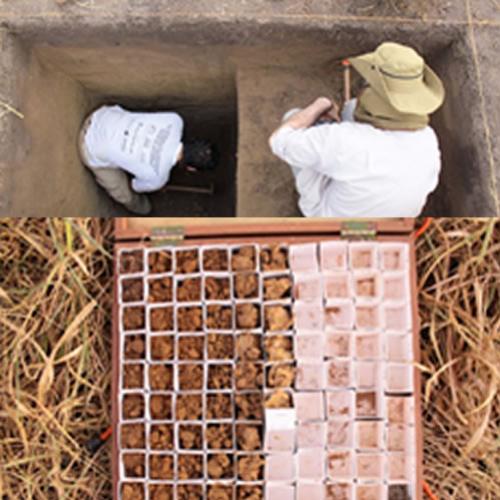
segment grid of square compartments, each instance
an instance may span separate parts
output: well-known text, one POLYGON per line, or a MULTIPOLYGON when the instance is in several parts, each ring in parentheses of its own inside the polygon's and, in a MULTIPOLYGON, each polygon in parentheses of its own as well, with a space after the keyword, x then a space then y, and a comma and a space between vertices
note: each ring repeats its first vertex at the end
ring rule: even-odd
POLYGON ((292 409, 266 410, 266 498, 277 500, 309 499, 344 500, 403 500, 416 498, 416 447, 411 313, 409 247, 402 243, 352 242, 334 241, 290 246, 290 262, 294 282, 295 358, 297 366, 292 409))
MULTIPOLYGON (((286 247, 248 245, 133 249, 121 250, 119 260, 120 348, 119 436, 120 441, 119 490, 121 499, 200 498, 264 498, 263 416, 264 398, 272 405, 284 397, 276 388, 293 386, 292 281, 286 247)), ((284 396, 291 400, 290 392, 284 396)))

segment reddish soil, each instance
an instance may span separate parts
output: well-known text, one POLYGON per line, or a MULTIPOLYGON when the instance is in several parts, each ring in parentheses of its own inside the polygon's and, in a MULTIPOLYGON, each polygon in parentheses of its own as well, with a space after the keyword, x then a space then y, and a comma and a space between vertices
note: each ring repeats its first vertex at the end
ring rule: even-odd
POLYGON ((234 356, 234 339, 232 335, 226 334, 218 334, 214 333, 212 334, 208 334, 208 359, 232 359, 234 356))
POLYGON ((229 300, 231 297, 230 282, 229 278, 223 278, 207 277, 205 280, 205 299, 210 300, 229 300))
POLYGON ((179 426, 179 443, 181 449, 198 450, 202 450, 203 438, 203 431, 201 425, 190 425, 186 424, 179 426))
POLYGON ((288 260, 288 252, 286 248, 280 248, 277 244, 272 246, 261 250, 260 255, 261 269, 264 271, 271 271, 284 270, 289 267, 288 260))
POLYGON ((129 389, 138 388, 142 388, 144 385, 144 369, 143 365, 137 364, 127 364, 123 366, 123 387, 129 389))
POLYGON ((162 251, 154 252, 149 253, 148 260, 149 272, 157 274, 171 272, 172 270, 172 252, 167 250, 162 251))
POLYGON ((248 333, 238 335, 236 342, 236 348, 237 358, 242 360, 251 361, 261 360, 262 358, 261 335, 248 333))
POLYGON ((174 496, 173 487, 170 485, 149 485, 149 496, 150 500, 174 500, 174 496))
POLYGON ((179 384, 180 390, 201 390, 203 387, 203 365, 199 364, 188 364, 184 365, 178 365, 179 380, 179 384))
POLYGON ((179 420, 200 420, 202 416, 202 395, 182 394, 177 397, 176 406, 176 418, 179 420))
POLYGON ((242 424, 238 424, 236 427, 236 437, 237 449, 245 451, 252 451, 261 449, 262 445, 262 426, 258 425, 242 424))
POLYGON ((235 275, 233 279, 234 288, 234 292, 236 297, 241 299, 250 298, 257 298, 259 295, 259 284, 258 275, 254 273, 241 273, 235 275))
POLYGON ((211 394, 206 396, 207 400, 206 418, 211 420, 220 419, 227 419, 232 418, 232 406, 231 395, 227 394, 211 394))
POLYGON ((124 424, 121 428, 121 444, 122 448, 127 449, 140 449, 145 447, 145 433, 144 424, 124 424))
POLYGON ((267 278, 263 280, 264 294, 264 300, 277 300, 291 297, 292 289, 292 281, 290 277, 274 277, 272 278, 267 278))
POLYGON ((182 307, 177 310, 177 315, 178 331, 183 332, 190 332, 201 331, 203 326, 202 311, 201 307, 182 307))
POLYGON ((186 484, 177 486, 177 500, 203 500, 203 490, 201 485, 193 484, 186 484))
POLYGON ((231 389, 233 385, 232 383, 233 375, 233 369, 232 365, 228 364, 222 364, 220 365, 209 365, 208 370, 208 388, 217 390, 224 389, 231 389))
POLYGON ((136 419, 144 417, 144 399, 143 395, 135 394, 128 394, 123 396, 123 415, 125 419, 136 419))
POLYGON ((289 360, 293 358, 293 339, 291 336, 277 335, 268 336, 264 339, 264 343, 266 358, 271 361, 280 361, 289 360))
POLYGON ((180 302, 197 302, 201 301, 201 278, 190 278, 186 279, 177 281, 177 300, 180 302))
POLYGON ((277 305, 275 306, 269 306, 265 307, 265 324, 266 330, 271 331, 284 331, 288 330, 292 327, 293 323, 292 315, 290 307, 286 306, 277 305))
POLYGON ((144 359, 145 355, 145 335, 128 335, 125 337, 124 354, 125 359, 133 359, 137 360, 140 359, 144 359))
POLYGON ((245 362, 241 362, 236 365, 235 373, 236 387, 238 389, 258 389, 262 388, 263 384, 263 368, 262 364, 258 363, 245 362))
POLYGON ((239 420, 263 420, 263 404, 262 395, 259 391, 255 393, 237 394, 235 398, 236 410, 236 418, 239 420))
POLYGON ((152 479, 173 479, 174 475, 173 466, 173 456, 169 455, 150 455, 149 459, 150 477, 152 479))
POLYGON ((149 292, 148 301, 154 303, 167 302, 171 302, 173 299, 173 279, 170 277, 161 277, 163 278, 149 279, 149 292))
POLYGON ((264 498, 263 493, 263 487, 258 485, 254 485, 250 486, 246 485, 244 486, 238 486, 237 491, 237 500, 261 500, 264 498))
POLYGON ((199 360, 203 359, 204 355, 204 337, 200 336, 184 336, 178 338, 178 356, 180 360, 199 360))
POLYGON ((172 418, 172 397, 169 395, 151 395, 150 400, 150 412, 152 419, 157 420, 166 420, 172 418))
POLYGON ((277 388, 290 387, 293 385, 295 377, 295 369, 292 364, 288 364, 280 363, 267 368, 267 385, 270 387, 277 388))
POLYGON ((215 330, 219 329, 224 330, 232 330, 232 309, 230 306, 210 305, 207 308, 207 328, 215 330))
POLYGON ((186 455, 182 454, 178 454, 178 477, 180 480, 197 479, 203 477, 203 455, 194 455, 190 454, 186 455))
POLYGON ((208 424, 206 434, 207 447, 214 450, 231 449, 233 448, 233 428, 232 424, 208 424))
POLYGON ((124 483, 122 486, 121 496, 122 500, 144 500, 145 497, 143 485, 138 483, 124 483))
POLYGON ((173 365, 149 365, 149 381, 151 390, 173 390, 173 365))
MULTIPOLYGON (((263 456, 259 455, 244 455, 238 457, 237 466, 237 470, 238 478, 245 481, 255 481, 263 479, 263 473, 265 461, 263 456)), ((238 497, 241 498, 254 498, 249 496, 247 497, 238 497)))
POLYGON ((221 271, 228 270, 228 254, 226 250, 218 249, 211 249, 203 251, 203 267, 205 271, 221 271))
POLYGON ((231 267, 233 271, 254 271, 256 268, 256 252, 254 246, 246 246, 239 249, 233 250, 232 254, 231 263, 231 267))
POLYGON ((122 302, 139 302, 143 300, 144 294, 143 286, 143 282, 142 278, 131 278, 122 280, 122 302))
POLYGON ((151 426, 150 435, 150 445, 152 449, 159 450, 170 450, 174 448, 173 424, 157 424, 151 426))
POLYGON ((260 309, 256 304, 245 303, 243 304, 236 304, 236 320, 237 328, 242 329, 254 329, 260 327, 261 324, 260 309))
POLYGON ((180 274, 189 274, 199 272, 198 250, 194 249, 195 250, 181 250, 176 253, 176 272, 180 274))
POLYGON ((120 272, 123 274, 127 274, 141 272, 143 271, 143 250, 135 250, 137 251, 125 252, 121 253, 120 272))
POLYGON ((141 453, 129 453, 123 455, 123 463, 126 477, 131 478, 139 478, 144 477, 145 471, 145 455, 141 453))
POLYGON ((167 336, 150 337, 151 347, 151 356, 153 360, 163 361, 172 360, 174 356, 174 336, 173 335, 167 336))
POLYGON ((173 307, 161 307, 155 308, 150 310, 151 331, 172 331, 174 328, 174 324, 173 307))
POLYGON ((210 479, 230 479, 234 477, 234 471, 233 456, 228 454, 215 454, 211 455, 208 455, 207 468, 207 474, 210 479))
POLYGON ((265 407, 268 408, 293 408, 293 402, 291 394, 282 390, 277 390, 266 396, 265 407))
POLYGON ((233 486, 229 485, 209 485, 207 491, 207 500, 232 500, 233 496, 233 486))
POLYGON ((125 307, 123 310, 123 326, 124 330, 140 330, 144 328, 145 324, 145 312, 144 307, 140 306, 133 306, 131 307, 125 307))

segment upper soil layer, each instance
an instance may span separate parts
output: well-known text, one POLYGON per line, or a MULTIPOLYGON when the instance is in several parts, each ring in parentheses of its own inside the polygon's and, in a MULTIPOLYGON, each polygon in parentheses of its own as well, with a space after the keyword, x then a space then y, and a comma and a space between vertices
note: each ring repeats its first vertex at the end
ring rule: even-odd
MULTIPOLYGON (((0 206, 0 213, 12 215, 121 215, 122 209, 109 201, 80 163, 76 149, 77 135, 84 117, 103 102, 116 102, 134 109, 174 109, 187 116, 198 134, 214 130, 214 124, 223 123, 238 134, 238 167, 236 183, 236 216, 288 216, 297 214, 293 180, 287 166, 273 157, 266 141, 288 108, 304 106, 320 94, 340 99, 341 74, 334 71, 336 59, 374 49, 381 41, 392 40, 412 44, 423 53, 446 83, 448 99, 433 121, 443 148, 443 170, 440 186, 425 210, 431 215, 495 215, 499 213, 500 145, 493 139, 500 135, 500 97, 495 87, 499 71, 495 62, 500 46, 500 11, 494 0, 441 2, 398 0, 359 0, 355 2, 332 0, 312 0, 306 3, 290 0, 220 1, 172 1, 160 6, 148 1, 112 0, 78 2, 71 0, 21 0, 0 4, 1 44, 0 69, 5 76, 0 83, 1 98, 24 114, 24 121, 11 113, 0 119, 0 187, 4 206, 0 206)), ((233 205, 229 176, 216 203, 191 200, 197 214, 212 215, 218 205, 233 205)), ((221 138, 223 164, 219 168, 233 169, 234 145, 221 138)), ((173 203, 155 203, 161 215, 172 215, 180 207, 173 203)))

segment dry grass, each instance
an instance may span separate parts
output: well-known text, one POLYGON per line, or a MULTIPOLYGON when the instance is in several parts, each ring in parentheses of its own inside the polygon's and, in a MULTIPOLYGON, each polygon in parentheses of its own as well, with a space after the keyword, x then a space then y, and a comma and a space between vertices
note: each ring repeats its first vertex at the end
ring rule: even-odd
MULTIPOLYGON (((0 219, 0 499, 110 499, 109 449, 105 447, 92 459, 81 446, 94 430, 105 428, 109 422, 110 343, 109 338, 109 315, 111 296, 110 222, 90 219, 58 220, 0 219)), ((436 221, 418 243, 423 360, 426 374, 423 387, 425 432, 425 471, 427 480, 441 499, 500 499, 499 431, 500 405, 498 394, 500 355, 499 342, 500 220, 441 219, 436 221)))

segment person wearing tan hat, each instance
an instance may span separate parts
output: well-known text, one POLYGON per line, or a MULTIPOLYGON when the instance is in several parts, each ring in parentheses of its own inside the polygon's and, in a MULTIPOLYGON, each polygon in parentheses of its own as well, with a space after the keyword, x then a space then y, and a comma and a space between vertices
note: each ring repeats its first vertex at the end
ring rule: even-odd
POLYGON ((350 63, 366 81, 367 86, 357 98, 347 102, 340 118, 337 104, 326 97, 320 97, 303 110, 295 109, 286 114, 281 125, 269 139, 272 152, 291 166, 300 197, 299 206, 304 216, 319 217, 407 217, 420 215, 430 193, 437 187, 441 165, 441 155, 437 137, 430 125, 430 115, 444 103, 445 93, 441 80, 413 48, 386 41, 373 52, 349 59, 350 63))

